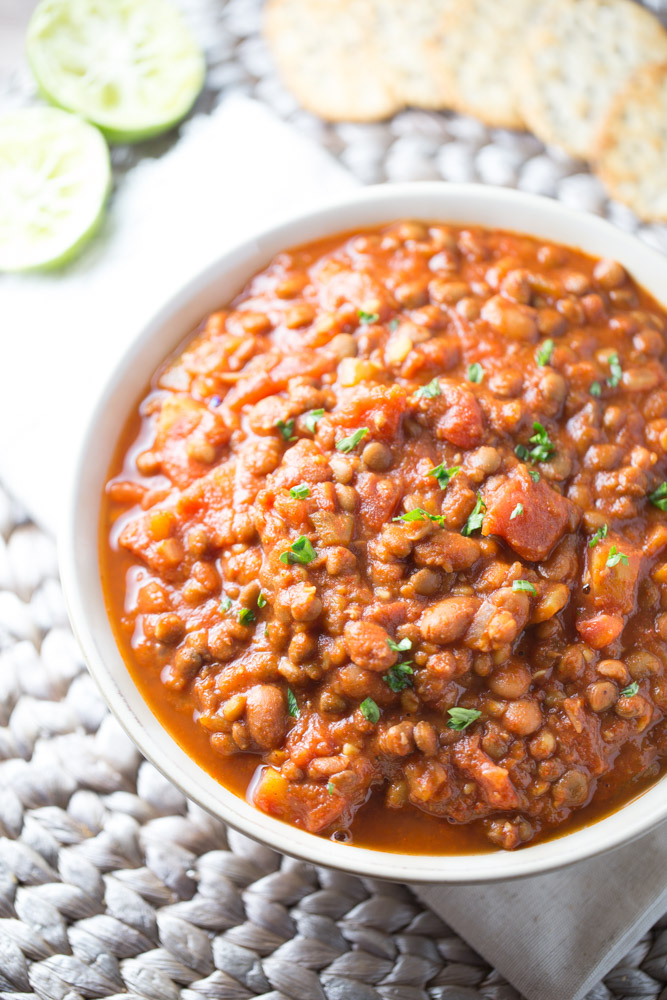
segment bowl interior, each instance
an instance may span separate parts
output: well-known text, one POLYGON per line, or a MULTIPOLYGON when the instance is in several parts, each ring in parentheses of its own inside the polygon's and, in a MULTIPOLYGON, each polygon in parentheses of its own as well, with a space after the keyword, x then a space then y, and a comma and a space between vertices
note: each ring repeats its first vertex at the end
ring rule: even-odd
POLYGON ((441 856, 391 854, 335 843, 293 828, 262 813, 227 790, 194 763, 155 718, 137 690, 116 645, 107 616, 100 580, 97 545, 100 501, 112 453, 125 420, 155 369, 206 314, 226 303, 279 251, 329 234, 406 218, 477 224, 527 233, 617 260, 663 305, 667 305, 667 261, 659 254, 596 217, 570 211, 549 200, 486 187, 426 183, 366 189, 354 197, 275 227, 225 254, 196 279, 178 292, 140 333, 112 376, 89 422, 82 442, 60 542, 61 571, 72 622, 89 666, 112 710, 145 755, 192 799, 239 830, 287 854, 361 875, 410 882, 480 882, 524 876, 553 869, 622 844, 649 830, 667 815, 664 779, 613 814, 573 833, 517 851, 475 855, 441 856))

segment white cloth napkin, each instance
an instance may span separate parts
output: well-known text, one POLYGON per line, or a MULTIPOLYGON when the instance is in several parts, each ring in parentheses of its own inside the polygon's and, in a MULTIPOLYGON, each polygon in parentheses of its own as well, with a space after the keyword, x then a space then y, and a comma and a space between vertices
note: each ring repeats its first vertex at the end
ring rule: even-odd
MULTIPOLYGON (((171 292, 237 240, 282 217, 345 192, 357 183, 325 153, 253 101, 236 97, 223 103, 211 117, 192 120, 178 144, 159 160, 146 160, 125 177, 116 194, 107 227, 83 258, 65 273, 37 277, 0 279, 0 336, 3 342, 0 379, 0 477, 44 527, 56 531, 72 448, 106 375, 146 319, 171 292)), ((545 877, 484 887, 420 887, 416 893, 532 1000, 576 1000, 623 955, 666 907, 667 842, 663 830, 613 854, 545 877)))
POLYGON ((664 825, 626 846, 550 874, 485 886, 414 886, 414 892, 529 1000, 579 1000, 624 957, 634 945, 667 909, 667 829, 664 825))
POLYGON ((145 159, 119 183, 105 229, 77 263, 64 272, 28 277, 0 277, 0 334, 2 349, 0 376, 0 475, 40 523, 54 532, 60 520, 64 463, 69 463, 83 423, 108 373, 144 323, 166 298, 230 246, 266 226, 355 188, 358 183, 323 150, 282 122, 261 104, 239 96, 225 100, 211 116, 195 118, 185 126, 182 138, 162 159, 145 159))

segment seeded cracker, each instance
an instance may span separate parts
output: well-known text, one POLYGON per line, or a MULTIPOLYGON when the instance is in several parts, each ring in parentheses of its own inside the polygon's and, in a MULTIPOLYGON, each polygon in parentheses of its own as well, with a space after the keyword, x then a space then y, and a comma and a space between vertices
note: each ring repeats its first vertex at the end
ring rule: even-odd
POLYGON ((667 33, 653 15, 630 0, 551 0, 544 8, 526 39, 519 86, 520 109, 529 128, 546 143, 560 146, 572 155, 590 159, 594 152, 598 132, 614 100, 638 68, 667 60, 667 33))
POLYGON ((366 0, 269 0, 265 13, 265 33, 279 72, 285 84, 305 108, 328 120, 371 121, 391 116, 403 105, 396 97, 381 57, 375 26, 375 4, 366 0))
POLYGON ((613 105, 604 123, 600 134, 596 158, 596 170, 613 197, 631 207, 640 218, 651 221, 667 221, 667 63, 647 67, 635 75, 613 105))

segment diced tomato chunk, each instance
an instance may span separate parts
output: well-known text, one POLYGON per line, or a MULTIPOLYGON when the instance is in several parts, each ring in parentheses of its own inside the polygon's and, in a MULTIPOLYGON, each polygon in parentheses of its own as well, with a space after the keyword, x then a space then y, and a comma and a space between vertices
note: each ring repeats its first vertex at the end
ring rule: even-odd
POLYGON ((569 500, 558 493, 543 480, 534 482, 526 468, 519 467, 506 478, 497 478, 489 482, 484 492, 484 498, 487 508, 482 527, 482 535, 496 535, 504 539, 520 557, 530 561, 540 561, 546 558, 565 533, 571 530, 570 520, 573 515, 578 517, 577 509, 569 500))
POLYGON ((588 559, 588 573, 590 580, 591 598, 596 608, 613 613, 630 614, 635 608, 637 588, 643 557, 642 553, 619 535, 609 535, 606 539, 599 541, 595 547, 587 549, 588 559))

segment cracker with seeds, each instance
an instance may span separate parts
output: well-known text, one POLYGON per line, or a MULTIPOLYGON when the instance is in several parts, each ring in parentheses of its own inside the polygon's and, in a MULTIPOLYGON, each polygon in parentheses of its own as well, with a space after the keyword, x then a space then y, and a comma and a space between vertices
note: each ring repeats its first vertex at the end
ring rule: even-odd
POLYGON ((402 106, 384 63, 377 40, 375 0, 269 0, 265 10, 265 32, 279 72, 285 84, 305 108, 326 119, 337 121, 374 121, 390 116, 402 106))
POLYGON ((435 110, 452 107, 455 82, 453 67, 455 41, 449 26, 458 0, 373 0, 376 18, 376 38, 396 95, 403 105, 435 110))
POLYGON ((616 99, 600 131, 595 159, 595 169, 612 196, 630 207, 642 219, 649 221, 667 221, 667 63, 645 67, 632 77, 625 89, 616 99))
POLYGON ((517 64, 523 50, 526 30, 535 9, 534 0, 455 0, 448 27, 451 53, 446 54, 451 61, 454 80, 452 105, 456 110, 476 116, 490 126, 521 128, 525 125, 519 107, 516 79, 517 64))
POLYGON ((600 127, 614 99, 638 69, 652 63, 667 61, 667 33, 656 18, 631 0, 550 0, 539 14, 526 40, 518 91, 521 112, 529 128, 546 143, 560 146, 572 155, 588 159, 592 156, 600 127))

